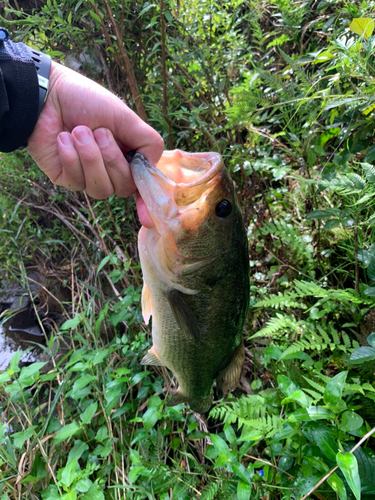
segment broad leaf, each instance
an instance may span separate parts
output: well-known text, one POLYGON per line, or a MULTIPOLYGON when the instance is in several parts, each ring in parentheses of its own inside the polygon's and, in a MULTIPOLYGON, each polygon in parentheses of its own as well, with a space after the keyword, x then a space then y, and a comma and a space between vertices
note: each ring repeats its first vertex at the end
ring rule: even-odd
POLYGON ((331 487, 338 495, 340 500, 347 500, 347 494, 345 486, 343 482, 340 478, 336 473, 333 473, 327 480, 328 483, 331 487))
POLYGON ((359 448, 354 453, 357 460, 361 482, 361 494, 370 498, 375 498, 375 454, 371 450, 359 448))
POLYGON ((358 414, 352 411, 345 411, 342 415, 342 421, 341 423, 340 430, 346 432, 351 432, 359 429, 363 424, 363 418, 358 414))
POLYGON ((329 381, 326 387, 323 395, 323 399, 325 403, 331 406, 335 406, 342 397, 343 388, 347 377, 348 372, 344 371, 339 373, 330 380, 329 381))
POLYGON ((354 350, 354 351, 351 355, 348 361, 349 364, 360 364, 367 363, 367 362, 375 360, 375 347, 370 347, 364 346, 354 350))
POLYGON ((353 32, 365 38, 367 38, 371 36, 374 30, 375 23, 374 22, 371 18, 355 18, 351 23, 348 28, 353 32))
POLYGON ((78 432, 80 430, 80 426, 74 421, 72 423, 65 426, 61 428, 61 429, 58 433, 53 439, 53 440, 55 444, 59 444, 78 432))
POLYGON ((357 459, 352 453, 348 452, 343 453, 339 452, 336 456, 337 463, 354 495, 357 500, 360 500, 361 496, 361 483, 359 475, 357 459))
POLYGON ((239 481, 238 485, 237 486, 237 500, 250 500, 252 487, 248 484, 243 482, 244 481, 239 481))

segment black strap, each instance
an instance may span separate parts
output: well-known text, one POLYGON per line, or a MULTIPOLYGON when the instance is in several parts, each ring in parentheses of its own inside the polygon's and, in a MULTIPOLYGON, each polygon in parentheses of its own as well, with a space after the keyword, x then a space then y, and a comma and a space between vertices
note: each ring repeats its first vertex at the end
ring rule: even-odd
POLYGON ((31 134, 37 122, 39 115, 39 87, 37 70, 33 60, 30 56, 28 49, 23 43, 14 43, 10 40, 7 30, 0 28, 0 152, 11 152, 24 145, 31 134))

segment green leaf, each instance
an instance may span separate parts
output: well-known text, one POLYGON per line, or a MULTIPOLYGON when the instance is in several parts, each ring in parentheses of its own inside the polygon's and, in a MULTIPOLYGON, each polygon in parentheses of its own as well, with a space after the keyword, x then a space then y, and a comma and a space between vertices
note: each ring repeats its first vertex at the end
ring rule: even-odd
POLYGON ((358 448, 354 453, 357 459, 358 466, 361 480, 361 494, 369 498, 375 498, 375 455, 373 451, 367 448, 358 448))
POLYGON ((336 460, 336 455, 338 451, 338 446, 333 438, 331 433, 329 429, 325 427, 321 426, 317 424, 311 424, 316 426, 303 432, 308 438, 313 440, 317 445, 325 456, 334 463, 336 460))
POLYGON ((9 374, 7 370, 6 372, 5 372, 1 374, 0 375, 0 384, 3 384, 11 380, 11 376, 9 374))
POLYGON ((368 296, 369 297, 375 297, 375 287, 369 287, 364 290, 364 295, 368 296))
POLYGON ((375 348, 375 333, 371 333, 367 338, 367 342, 373 347, 375 348))
POLYGON ((240 480, 237 486, 237 500, 250 500, 252 487, 248 484, 240 480))
POLYGON ((374 22, 371 18, 354 18, 349 26, 349 29, 353 32, 365 38, 367 38, 371 36, 374 30, 375 23, 374 22))
POLYGON ((299 390, 299 388, 291 379, 286 376, 282 375, 278 375, 277 380, 280 389, 286 397, 294 393, 299 390))
POLYGON ((341 399, 344 386, 347 376, 348 372, 344 371, 339 373, 330 380, 329 381, 325 389, 323 396, 324 403, 329 405, 333 407, 337 404, 340 399, 341 399))
POLYGON ((337 216, 338 214, 338 210, 336 209, 329 209, 327 210, 315 210, 307 214, 306 218, 309 219, 321 219, 333 216, 337 216))
POLYGON ((53 441, 55 444, 59 444, 66 440, 70 437, 77 433, 80 429, 80 427, 74 420, 72 423, 62 427, 55 437, 54 436, 53 441))
POLYGON ((327 480, 328 483, 331 487, 338 495, 340 500, 347 500, 347 494, 345 486, 343 482, 339 476, 335 473, 332 473, 327 480))
POLYGON ((77 458, 75 458, 70 461, 67 464, 64 468, 59 470, 58 476, 59 480, 60 483, 67 488, 69 488, 75 480, 80 474, 80 471, 77 458))
POLYGON ((30 386, 33 383, 35 378, 34 375, 39 375, 39 372, 42 367, 46 365, 46 362, 37 362, 22 368, 21 372, 19 376, 19 382, 23 383, 27 382, 26 381, 30 383, 30 386))
POLYGON ((330 410, 326 408, 318 406, 311 406, 307 408, 302 408, 290 414, 289 419, 291 422, 296 421, 307 421, 326 420, 330 420, 335 418, 334 413, 330 410))
POLYGON ((326 230, 333 229, 341 225, 342 221, 342 219, 338 219, 334 218, 335 219, 328 219, 325 224, 323 228, 324 229, 326 230))
POLYGON ((14 447, 19 449, 23 446, 25 442, 33 436, 34 432, 34 429, 38 426, 30 426, 26 431, 15 433, 12 435, 14 442, 14 447))
POLYGON ((142 418, 143 423, 146 430, 147 431, 148 431, 154 427, 158 420, 162 419, 162 414, 154 407, 150 407, 145 413, 142 418))
POLYGON ((375 348, 371 347, 363 346, 353 351, 348 361, 348 364, 360 364, 367 363, 367 362, 375 360, 375 348))
POLYGON ((285 404, 289 402, 294 401, 298 403, 302 406, 304 407, 308 407, 311 403, 311 401, 302 390, 297 390, 291 394, 281 402, 281 404, 285 404))
POLYGON ((76 328, 81 322, 84 316, 84 314, 78 314, 73 318, 66 321, 61 325, 60 329, 63 330, 67 330, 76 328))
POLYGON ((80 418, 83 424, 90 424, 90 423, 96 412, 98 407, 98 403, 97 402, 93 402, 95 403, 90 404, 86 409, 80 416, 80 418))
POLYGON ((84 452, 90 448, 87 444, 80 440, 76 440, 72 449, 70 450, 68 458, 68 462, 69 462, 74 459, 75 459, 79 460, 84 452))
POLYGON ((83 497, 81 497, 81 500, 105 500, 105 498, 102 490, 95 484, 94 483, 83 497))
MULTIPOLYGON (((112 257, 112 255, 110 254, 103 258, 101 262, 100 262, 96 271, 97 274, 99 274, 99 273, 104 266, 109 262, 112 257)), ((99 17, 99 21, 100 23, 100 19, 99 17)))
POLYGON ((72 395, 75 392, 80 390, 87 386, 89 383, 97 379, 95 376, 91 375, 86 375, 79 377, 74 383, 72 390, 72 395))
POLYGON ((19 366, 18 366, 23 353, 22 352, 21 350, 18 350, 13 356, 10 362, 8 370, 8 373, 11 374, 19 372, 20 370, 19 366))
POLYGON ((56 486, 55 485, 51 485, 46 489, 41 492, 41 494, 42 500, 61 500, 61 497, 56 486))
POLYGON ((219 454, 229 457, 231 454, 230 450, 226 442, 219 436, 215 434, 209 434, 215 449, 217 450, 219 454))
POLYGON ((101 19, 95 12, 91 11, 90 10, 90 15, 91 15, 93 19, 97 21, 100 26, 101 24, 101 19))
POLYGON ((91 487, 93 483, 92 482, 88 477, 85 477, 81 479, 76 483, 75 488, 78 492, 83 493, 84 493, 88 492, 91 487))
POLYGON ((350 488, 357 500, 360 500, 361 496, 361 483, 359 475, 357 459, 352 453, 348 452, 343 453, 339 452, 336 456, 337 463, 345 478, 350 488))
POLYGON ((233 471, 243 482, 249 484, 251 487, 251 479, 250 474, 247 468, 241 463, 234 463, 232 466, 233 471))
POLYGON ((341 423, 340 430, 344 431, 345 432, 351 432, 359 429, 363 424, 363 418, 358 414, 352 411, 346 411, 342 414, 341 419, 341 423))

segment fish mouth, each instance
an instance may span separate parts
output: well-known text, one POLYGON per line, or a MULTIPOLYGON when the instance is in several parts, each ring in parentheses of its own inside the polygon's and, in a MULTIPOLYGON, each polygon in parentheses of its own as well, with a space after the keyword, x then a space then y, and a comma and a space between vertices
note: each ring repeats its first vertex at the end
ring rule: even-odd
POLYGON ((162 172, 165 177, 177 185, 180 185, 186 189, 192 189, 203 184, 207 184, 219 172, 223 169, 223 163, 220 155, 212 152, 204 153, 188 153, 178 150, 165 151, 162 156, 157 165, 157 169, 162 172))
POLYGON ((170 223, 172 219, 176 219, 181 212, 187 210, 192 205, 199 200, 203 193, 208 190, 214 182, 214 178, 224 169, 222 158, 218 153, 211 152, 203 153, 188 153, 178 150, 164 152, 156 167, 149 162, 141 153, 135 153, 131 162, 132 174, 139 193, 145 202, 151 217, 159 233, 162 229, 163 221, 170 223))

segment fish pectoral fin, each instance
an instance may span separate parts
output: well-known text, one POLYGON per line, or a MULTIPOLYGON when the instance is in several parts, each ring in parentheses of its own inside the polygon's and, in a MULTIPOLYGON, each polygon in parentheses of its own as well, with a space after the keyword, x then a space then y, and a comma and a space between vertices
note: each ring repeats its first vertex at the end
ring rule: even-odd
POLYGON ((151 295, 150 291, 146 283, 144 282, 142 290, 141 302, 142 310, 142 314, 145 324, 148 324, 150 318, 152 314, 152 310, 151 295))
POLYGON ((191 334, 199 345, 201 339, 201 335, 200 328, 198 322, 192 310, 183 297, 181 292, 175 289, 166 293, 166 296, 174 316, 179 327, 189 337, 191 334))
POLYGON ((235 389, 238 384, 241 377, 243 367, 245 358, 245 348, 242 340, 240 344, 236 349, 229 364, 222 370, 218 373, 217 380, 217 386, 224 396, 235 389))
POLYGON ((147 354, 143 357, 141 361, 141 365, 164 366, 165 366, 161 361, 158 356, 154 347, 151 347, 147 354))

